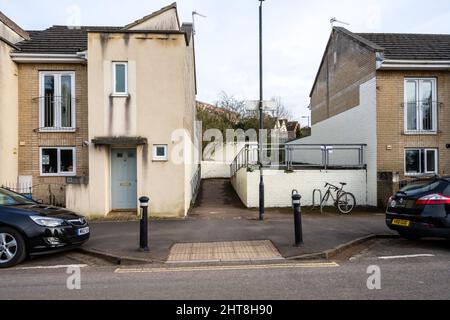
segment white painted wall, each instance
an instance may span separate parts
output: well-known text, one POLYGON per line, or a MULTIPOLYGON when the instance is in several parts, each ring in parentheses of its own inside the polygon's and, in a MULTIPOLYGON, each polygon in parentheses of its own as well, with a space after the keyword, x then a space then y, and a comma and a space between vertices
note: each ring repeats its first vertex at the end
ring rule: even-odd
POLYGON ((230 178, 230 166, 240 151, 246 146, 246 142, 238 142, 234 143, 228 143, 220 144, 210 143, 205 149, 203 154, 202 169, 202 179, 225 178, 230 178))
MULTIPOLYGON (((365 161, 367 165, 367 204, 373 206, 377 206, 377 142, 376 119, 376 77, 364 83, 360 88, 360 105, 345 112, 337 115, 312 126, 312 136, 291 142, 289 144, 367 144, 365 155, 365 161)), ((313 161, 309 158, 320 159, 320 152, 312 153, 298 152, 293 154, 293 160, 301 162, 303 160, 313 161)), ((344 161, 353 162, 357 159, 357 154, 352 152, 346 155, 349 157, 345 159, 344 153, 334 152, 332 160, 337 164, 344 161)), ((342 182, 349 182, 344 179, 342 182)))
MULTIPOLYGON (((276 208, 291 207, 292 203, 291 195, 294 188, 302 195, 302 205, 308 206, 312 205, 313 189, 320 189, 324 193, 324 186, 327 182, 338 186, 344 180, 349 184, 345 188, 345 190, 354 194, 358 206, 364 206, 368 205, 366 196, 367 184, 367 177, 366 170, 332 170, 328 171, 316 170, 301 170, 289 173, 279 170, 268 170, 264 172, 265 188, 265 203, 267 208, 276 208)), ((250 208, 258 207, 259 203, 259 172, 248 172, 243 168, 232 180, 232 184, 243 203, 250 208)), ((330 201, 329 205, 334 204, 330 201)))

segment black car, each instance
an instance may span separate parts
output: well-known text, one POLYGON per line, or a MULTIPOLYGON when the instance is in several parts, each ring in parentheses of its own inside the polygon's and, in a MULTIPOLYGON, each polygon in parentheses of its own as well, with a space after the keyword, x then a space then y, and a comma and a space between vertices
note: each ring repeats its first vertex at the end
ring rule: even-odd
POLYGON ((0 187, 0 268, 10 267, 20 263, 28 256, 35 256, 67 250, 81 245, 89 239, 90 231, 88 223, 85 218, 67 210, 51 206, 44 205, 29 199, 24 196, 0 187))
POLYGON ((402 189, 389 200, 386 217, 386 222, 389 228, 396 231, 405 238, 412 239, 416 239, 424 237, 437 237, 450 239, 450 177, 436 177, 428 180, 413 182, 402 189))

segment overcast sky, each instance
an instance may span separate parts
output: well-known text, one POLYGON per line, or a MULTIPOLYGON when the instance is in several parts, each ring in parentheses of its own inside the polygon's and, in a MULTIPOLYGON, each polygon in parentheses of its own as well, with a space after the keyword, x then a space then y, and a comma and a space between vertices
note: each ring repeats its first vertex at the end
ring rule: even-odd
MULTIPOLYGON (((434 0, 425 2, 416 0, 364 0, 322 0, 314 1, 292 0, 266 0, 264 4, 264 13, 265 97, 280 96, 296 118, 306 124, 306 120, 299 118, 308 114, 309 93, 331 30, 329 20, 334 17, 351 24, 348 28, 355 32, 400 32, 423 33, 450 33, 450 0, 434 0)), ((258 98, 258 0, 178 0, 178 6, 181 20, 191 22, 191 12, 195 10, 208 17, 196 19, 197 36, 196 41, 198 77, 198 99, 207 102, 214 102, 222 90, 239 98, 253 100, 258 98)), ((81 25, 124 25, 173 2, 169 0, 0 0, 0 10, 25 29, 43 29, 55 24, 72 24, 73 13, 80 12, 81 25)))

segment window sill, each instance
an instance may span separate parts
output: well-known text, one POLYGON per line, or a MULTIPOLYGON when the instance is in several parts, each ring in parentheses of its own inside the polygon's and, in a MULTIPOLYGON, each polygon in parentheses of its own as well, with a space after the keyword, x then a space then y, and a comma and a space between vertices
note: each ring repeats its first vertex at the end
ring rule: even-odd
POLYGON ((168 162, 168 159, 153 159, 152 162, 168 162))
POLYGON ((40 174, 41 177, 76 177, 76 173, 72 173, 68 174, 59 173, 57 174, 40 174))
POLYGON ((411 136, 418 135, 438 135, 438 132, 436 131, 407 131, 402 133, 405 135, 411 136))
POLYGON ((408 177, 431 177, 437 175, 437 173, 405 173, 405 176, 408 177))
POLYGON ((42 128, 37 130, 38 133, 74 133, 78 130, 75 128, 70 128, 66 129, 58 128, 42 128))
POLYGON ((123 94, 118 93, 114 93, 110 95, 110 97, 115 98, 129 98, 130 96, 130 94, 129 93, 123 94))

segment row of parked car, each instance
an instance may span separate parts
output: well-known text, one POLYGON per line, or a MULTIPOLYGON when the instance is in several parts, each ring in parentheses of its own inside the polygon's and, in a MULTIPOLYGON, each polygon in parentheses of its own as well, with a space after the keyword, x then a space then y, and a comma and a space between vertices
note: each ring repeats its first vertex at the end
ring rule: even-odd
MULTIPOLYGON (((72 249, 81 246, 90 238, 90 230, 88 222, 85 218, 73 212, 60 208, 41 204, 24 196, 7 189, 0 188, 0 268, 7 268, 18 264, 28 257, 72 249)), ((442 237, 450 239, 450 177, 436 177, 428 180, 414 182, 403 188, 390 199, 387 206, 386 221, 388 227, 396 231, 403 237, 410 239, 418 239, 424 237, 442 237)))

